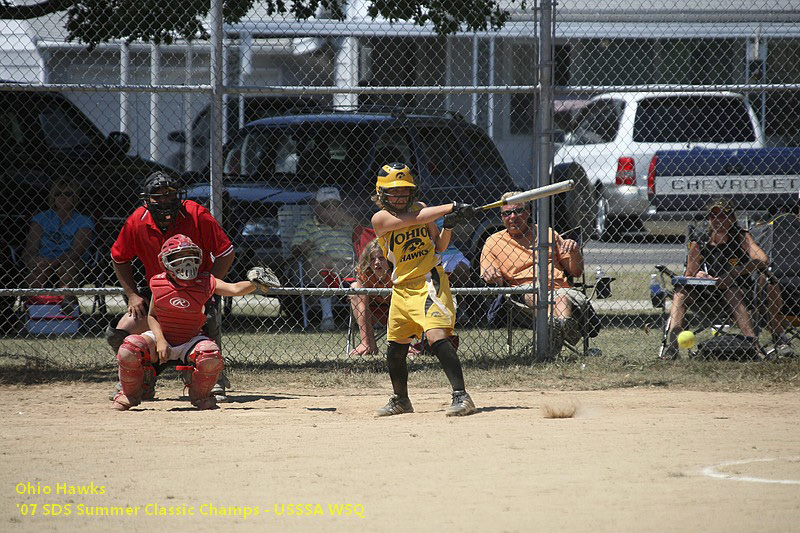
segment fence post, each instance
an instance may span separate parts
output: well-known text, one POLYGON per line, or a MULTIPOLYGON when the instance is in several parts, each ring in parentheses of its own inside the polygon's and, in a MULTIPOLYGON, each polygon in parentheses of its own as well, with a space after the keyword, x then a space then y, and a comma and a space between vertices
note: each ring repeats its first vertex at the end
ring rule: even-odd
MULTIPOLYGON (((552 85, 553 59, 553 4, 548 0, 542 0, 541 7, 538 74, 539 100, 537 123, 538 164, 535 171, 538 177, 538 187, 550 184, 551 151, 552 141, 551 137, 552 125, 553 90, 552 85)), ((538 237, 537 241, 538 263, 537 267, 538 291, 536 321, 536 340, 537 358, 549 353, 548 311, 549 301, 549 289, 548 240, 551 215, 549 198, 538 202, 538 237)))
POLYGON ((222 0, 211 0, 211 4, 209 16, 210 24, 210 43, 211 47, 210 70, 211 97, 210 160, 211 175, 210 180, 210 208, 212 215, 223 225, 222 195, 223 151, 223 98, 224 84, 223 71, 224 67, 223 60, 223 25, 222 0))

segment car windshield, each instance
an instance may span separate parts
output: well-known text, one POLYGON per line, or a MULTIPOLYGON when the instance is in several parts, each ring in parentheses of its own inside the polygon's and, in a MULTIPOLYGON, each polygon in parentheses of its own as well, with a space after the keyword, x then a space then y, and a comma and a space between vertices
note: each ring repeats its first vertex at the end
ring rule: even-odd
POLYGON ((472 185, 473 175, 465 161, 465 157, 458 140, 451 129, 433 125, 429 126, 421 125, 418 128, 420 145, 425 156, 430 182, 430 188, 436 188, 463 187, 472 185))
POLYGON ((479 170, 492 172, 496 173, 501 170, 506 176, 508 172, 502 157, 491 139, 475 126, 470 125, 467 129, 467 133, 465 137, 467 152, 473 154, 476 166, 479 170))
POLYGON ((615 139, 619 130, 619 124, 625 104, 621 101, 604 99, 590 103, 581 111, 578 120, 578 128, 566 139, 566 144, 579 145, 609 143, 615 139))
POLYGON ((91 144, 91 133, 85 129, 72 113, 70 113, 68 108, 53 107, 41 110, 39 114, 39 124, 44 140, 48 147, 59 150, 71 150, 86 146, 91 144))
POLYGON ((670 97, 644 99, 638 106, 633 135, 634 141, 655 143, 672 142, 682 143, 697 142, 726 143, 747 142, 755 142, 755 133, 744 101, 740 98, 716 96, 671 96, 670 97))
POLYGON ((234 142, 226 157, 224 173, 246 180, 266 181, 278 185, 311 190, 323 185, 347 185, 354 175, 359 175, 364 161, 363 147, 369 145, 366 128, 359 124, 314 122, 297 126, 276 128, 256 127, 248 128, 243 136, 234 142))

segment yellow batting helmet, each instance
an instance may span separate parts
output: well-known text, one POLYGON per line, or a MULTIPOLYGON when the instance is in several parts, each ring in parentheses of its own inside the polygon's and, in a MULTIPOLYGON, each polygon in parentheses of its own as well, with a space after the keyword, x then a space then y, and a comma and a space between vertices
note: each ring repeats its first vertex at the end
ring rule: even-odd
POLYGON ((384 165, 379 172, 376 183, 376 192, 381 206, 388 211, 396 215, 401 212, 408 210, 415 201, 417 193, 417 188, 414 182, 414 177, 409 167, 402 163, 395 162, 384 165), (394 188, 410 188, 413 192, 403 195, 391 193, 387 191, 394 188), (402 206, 388 200, 391 198, 402 198, 406 200, 402 206))
POLYGON ((411 169, 406 165, 402 163, 390 163, 383 166, 379 172, 376 183, 376 191, 379 195, 382 188, 407 187, 416 187, 411 169))

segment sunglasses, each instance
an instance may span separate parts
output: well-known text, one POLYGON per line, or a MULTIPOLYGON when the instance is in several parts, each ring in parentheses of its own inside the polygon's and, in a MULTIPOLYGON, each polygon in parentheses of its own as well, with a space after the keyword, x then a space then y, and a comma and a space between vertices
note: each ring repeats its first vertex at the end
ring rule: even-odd
POLYGON ((326 209, 340 206, 341 204, 342 203, 334 200, 330 200, 332 201, 326 201, 322 202, 319 204, 322 208, 326 208, 326 209))
POLYGON ((723 210, 716 210, 716 209, 709 212, 708 217, 709 218, 729 217, 732 213, 731 211, 723 210))
POLYGON ((507 218, 511 216, 513 214, 517 215, 521 215, 526 212, 526 208, 522 207, 518 207, 516 208, 503 211, 500 212, 500 216, 503 218, 507 218))

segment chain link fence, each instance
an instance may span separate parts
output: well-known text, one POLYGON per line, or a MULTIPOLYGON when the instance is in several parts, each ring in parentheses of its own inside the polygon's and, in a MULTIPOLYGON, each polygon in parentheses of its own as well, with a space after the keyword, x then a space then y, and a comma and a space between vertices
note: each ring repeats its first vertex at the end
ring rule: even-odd
MULTIPOLYGON (((706 341, 730 327, 748 337, 759 335, 765 353, 790 353, 796 270, 788 259, 797 253, 797 196, 800 189, 800 1, 710 0, 693 5, 644 1, 502 5, 510 15, 501 28, 443 34, 433 26, 371 13, 369 2, 329 3, 306 18, 274 12, 272 4, 255 2, 232 14, 213 2, 191 20, 144 34, 128 27, 124 17, 152 22, 144 4, 122 14, 75 2, 68 12, 25 13, 13 1, 0 3, 0 165, 3 208, 0 301, 0 355, 48 365, 111 365, 114 361, 105 337, 128 309, 109 253, 126 219, 141 205, 145 177, 158 170, 180 181, 189 201, 208 207, 233 245, 235 259, 225 279, 240 281, 252 265, 269 265, 286 285, 273 293, 222 299, 220 310, 225 358, 239 364, 284 366, 382 364, 389 267, 369 244, 376 173, 385 162, 401 161, 416 174, 421 200, 431 206, 456 201, 483 205, 512 192, 572 179, 574 190, 533 204, 488 210, 456 228, 442 260, 457 299, 457 331, 461 357, 482 364, 532 362, 563 342, 562 354, 626 353, 629 339, 644 328, 664 333, 648 337, 652 357, 674 358, 683 329, 706 341)), ((142 262, 132 261, 137 286, 147 287, 142 262)), ((684 333, 680 345, 696 351, 695 341, 684 333)), ((425 344, 414 347, 424 359, 425 344)))

